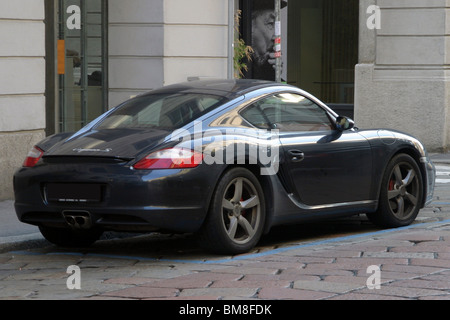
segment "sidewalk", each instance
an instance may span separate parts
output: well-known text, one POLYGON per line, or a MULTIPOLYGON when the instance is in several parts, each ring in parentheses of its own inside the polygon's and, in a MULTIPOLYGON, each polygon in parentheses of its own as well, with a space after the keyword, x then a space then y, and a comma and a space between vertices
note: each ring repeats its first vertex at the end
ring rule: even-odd
POLYGON ((20 222, 17 217, 14 208, 14 200, 0 201, 0 253, 9 250, 22 249, 29 248, 41 245, 44 240, 37 227, 25 224, 20 222))
MULTIPOLYGON (((114 243, 103 243, 88 249, 67 251, 49 247, 30 251, 26 250, 0 254, 0 299, 85 300, 125 299, 176 300, 236 300, 222 302, 226 304, 246 303, 242 300, 261 300, 253 303, 271 304, 271 300, 450 300, 450 209, 448 205, 434 208, 446 214, 433 222, 419 222, 405 228, 382 230, 340 236, 336 232, 316 239, 307 240, 301 236, 292 242, 262 247, 255 252, 233 257, 208 255, 200 252, 189 253, 172 249, 171 254, 161 256, 158 249, 151 249, 152 240, 130 238, 114 243), (79 267, 80 290, 68 290, 66 268, 71 265, 79 267)), ((189 247, 193 242, 188 238, 180 238, 176 245, 182 247, 181 241, 189 247)), ((172 309, 165 311, 178 313, 172 309)), ((180 301, 184 307, 186 302, 180 301)))

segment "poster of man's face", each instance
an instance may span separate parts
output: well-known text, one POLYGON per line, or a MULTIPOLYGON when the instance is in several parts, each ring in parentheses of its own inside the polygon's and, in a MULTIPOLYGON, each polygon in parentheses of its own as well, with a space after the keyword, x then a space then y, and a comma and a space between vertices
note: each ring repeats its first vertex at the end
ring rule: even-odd
MULTIPOLYGON (((276 27, 275 0, 252 0, 251 25, 251 45, 254 51, 252 58, 252 73, 251 77, 255 79, 270 80, 275 80, 275 68, 276 64, 275 51, 275 29, 276 27)), ((287 5, 287 1, 283 0, 281 3, 281 8, 284 9, 287 5)))

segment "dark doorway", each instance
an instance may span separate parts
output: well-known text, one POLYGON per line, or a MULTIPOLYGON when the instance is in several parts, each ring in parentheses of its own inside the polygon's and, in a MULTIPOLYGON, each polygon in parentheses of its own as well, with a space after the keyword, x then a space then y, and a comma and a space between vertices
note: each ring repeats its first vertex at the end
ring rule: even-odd
MULTIPOLYGON (((358 62, 359 6, 359 0, 291 0, 282 2, 282 6, 287 12, 282 23, 287 26, 287 31, 282 32, 282 41, 287 48, 282 53, 284 58, 283 71, 283 80, 309 92, 328 104, 340 114, 353 117, 354 93, 354 74, 355 66, 358 62)), ((272 0, 240 0, 242 13, 241 30, 242 38, 257 51, 259 45, 255 37, 255 15, 262 6, 269 6, 275 2, 272 0)), ((261 66, 256 63, 257 57, 255 56, 249 67, 246 78, 273 80, 270 65, 261 66)), ((269 30, 272 22, 270 15, 266 15, 264 21, 269 30)))

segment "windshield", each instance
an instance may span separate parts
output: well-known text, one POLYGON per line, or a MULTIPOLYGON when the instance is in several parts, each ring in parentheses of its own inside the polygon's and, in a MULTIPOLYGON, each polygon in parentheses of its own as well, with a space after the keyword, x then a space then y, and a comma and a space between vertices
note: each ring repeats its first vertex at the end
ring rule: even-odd
POLYGON ((108 115, 96 128, 101 129, 130 128, 153 128, 174 129, 179 128, 193 121, 208 112, 223 104, 227 99, 223 97, 213 95, 194 93, 167 93, 163 94, 151 94, 135 98, 127 102, 108 115))

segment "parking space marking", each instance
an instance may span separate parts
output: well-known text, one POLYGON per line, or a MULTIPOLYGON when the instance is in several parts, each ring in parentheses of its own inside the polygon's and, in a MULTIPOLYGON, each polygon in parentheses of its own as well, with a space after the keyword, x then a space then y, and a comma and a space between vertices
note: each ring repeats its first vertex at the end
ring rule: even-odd
POLYGON ((435 182, 438 184, 446 184, 450 183, 450 166, 445 166, 439 165, 437 166, 436 167, 436 178, 435 182))

